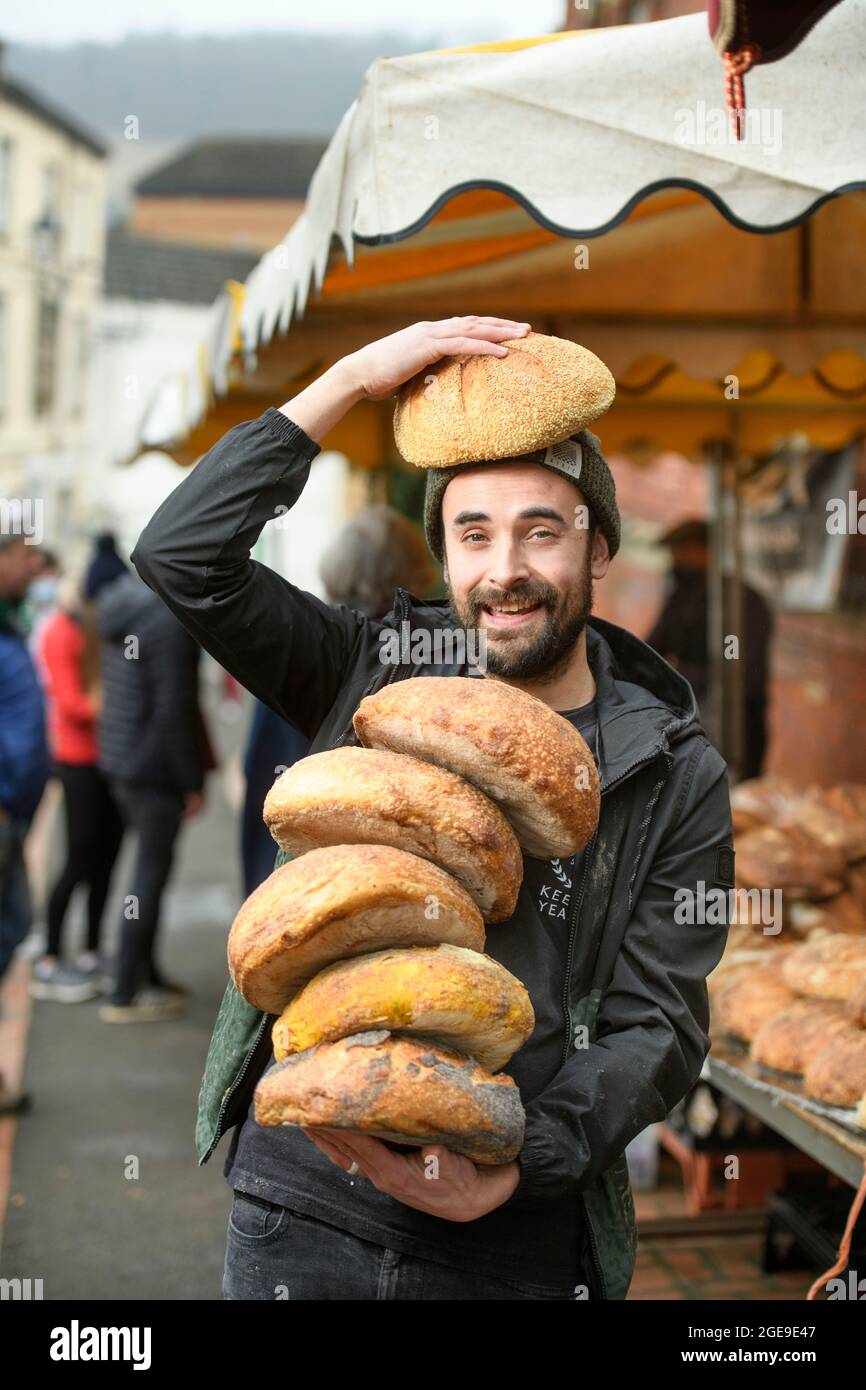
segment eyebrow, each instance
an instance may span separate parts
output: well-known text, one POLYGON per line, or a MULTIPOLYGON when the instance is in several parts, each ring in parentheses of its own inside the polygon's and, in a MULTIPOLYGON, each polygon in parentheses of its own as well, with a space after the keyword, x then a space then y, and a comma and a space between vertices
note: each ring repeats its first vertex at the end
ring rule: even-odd
MULTIPOLYGON (((554 508, 539 505, 528 507, 520 512, 517 519, 526 520, 537 518, 551 520, 566 526, 565 518, 554 508)), ((452 526, 458 527, 471 523, 488 522, 492 519, 488 514, 478 511, 462 511, 453 519, 452 526)))

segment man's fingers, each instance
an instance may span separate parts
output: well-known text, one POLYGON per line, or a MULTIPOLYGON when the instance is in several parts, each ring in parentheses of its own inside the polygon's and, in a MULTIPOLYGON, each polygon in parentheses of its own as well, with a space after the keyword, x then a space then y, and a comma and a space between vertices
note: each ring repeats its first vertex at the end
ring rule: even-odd
MULTIPOLYGON (((499 343, 487 339, 462 336, 437 340, 437 346, 441 348, 442 356, 473 355, 493 355, 502 356, 507 355, 508 349, 499 343)), ((507 334, 503 336, 516 336, 513 334, 507 334)))
POLYGON ((526 335, 531 326, 526 322, 492 317, 472 316, 465 316, 440 321, 432 325, 434 336, 451 338, 456 337, 487 337, 496 339, 526 335))

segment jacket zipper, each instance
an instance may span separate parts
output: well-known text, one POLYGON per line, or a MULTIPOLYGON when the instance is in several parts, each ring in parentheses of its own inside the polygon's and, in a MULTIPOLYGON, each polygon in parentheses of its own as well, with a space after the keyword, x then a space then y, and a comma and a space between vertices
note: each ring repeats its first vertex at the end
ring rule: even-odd
MULTIPOLYGON (((269 1015, 265 1014, 260 1023, 257 1033, 241 1069, 232 1085, 225 1093, 217 1117, 216 1132, 209 1148, 201 1162, 205 1163, 214 1151, 222 1137, 224 1120, 228 1105, 247 1072, 257 1050, 267 1024, 269 1015)), ((405 592, 400 588, 397 592, 398 601, 399 621, 408 619, 408 601, 405 592)), ((360 698, 362 699, 375 685, 377 677, 374 675, 365 688, 360 698)), ((393 678, 397 669, 396 663, 388 673, 384 684, 388 684, 393 678)), ((341 743, 349 729, 344 729, 336 742, 330 746, 335 747, 341 743)))

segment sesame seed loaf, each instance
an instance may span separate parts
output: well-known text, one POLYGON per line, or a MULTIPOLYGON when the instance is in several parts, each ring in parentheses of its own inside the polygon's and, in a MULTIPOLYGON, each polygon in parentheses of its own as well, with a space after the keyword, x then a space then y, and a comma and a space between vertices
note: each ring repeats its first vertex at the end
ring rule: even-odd
POLYGON ((507 357, 485 354, 452 356, 421 370, 398 391, 393 427, 396 447, 406 461, 422 468, 513 457, 563 441, 607 411, 615 396, 615 381, 605 364, 586 348, 568 340, 532 332, 521 338, 506 341, 507 357))

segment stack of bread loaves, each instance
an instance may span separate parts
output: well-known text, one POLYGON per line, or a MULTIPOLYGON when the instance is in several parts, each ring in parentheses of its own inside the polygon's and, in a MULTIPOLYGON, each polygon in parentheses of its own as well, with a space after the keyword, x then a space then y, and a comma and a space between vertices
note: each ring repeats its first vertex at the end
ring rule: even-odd
MULTIPOLYGON (((253 893, 237 915, 229 937, 229 969, 236 988, 254 1006, 277 1017, 272 1032, 276 1060, 255 1091, 255 1115, 260 1124, 342 1127, 414 1147, 438 1142, 483 1164, 508 1163, 523 1147, 524 1114, 517 1086, 501 1070, 530 1036, 535 1022, 529 995, 520 981, 484 952, 486 927, 513 915, 523 876, 523 856, 566 859, 586 846, 599 815, 599 781, 592 755, 578 732, 549 706, 516 688, 482 678, 432 676, 393 681, 361 702, 353 722, 359 743, 309 755, 282 774, 268 793, 263 816, 278 844, 293 857, 253 893)), ((525 360, 520 371, 509 357, 452 359, 437 367, 439 394, 404 391, 398 415, 422 462, 453 463, 511 456, 558 442, 608 408, 613 381, 597 358, 572 344, 532 334, 514 343, 525 360), (441 411, 444 398, 497 405, 495 450, 479 424, 466 419, 448 434, 441 411), (459 391, 462 375, 477 382, 474 394, 459 391)))

